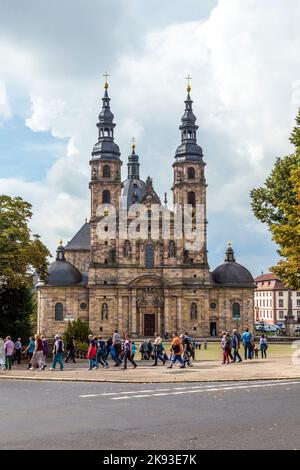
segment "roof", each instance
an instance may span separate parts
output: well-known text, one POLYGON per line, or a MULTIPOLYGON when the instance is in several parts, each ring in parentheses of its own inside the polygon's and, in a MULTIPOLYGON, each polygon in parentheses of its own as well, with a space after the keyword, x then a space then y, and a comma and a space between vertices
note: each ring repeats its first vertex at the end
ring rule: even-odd
POLYGON ((89 223, 86 222, 66 246, 64 251, 89 251, 90 249, 90 227, 89 223))
POLYGON ((266 273, 268 274, 263 274, 259 276, 258 275, 255 279, 254 278, 255 282, 268 281, 274 280, 278 280, 278 279, 275 275, 271 273, 266 273))
POLYGON ((216 268, 212 273, 212 278, 215 284, 220 285, 226 287, 255 287, 254 280, 250 272, 243 266, 236 262, 225 262, 216 268))
POLYGON ((80 283, 82 279, 81 273, 70 263, 64 260, 59 260, 50 264, 48 274, 47 285, 54 286, 71 286, 80 283))
POLYGON ((271 273, 266 273, 268 274, 263 274, 255 278, 255 281, 257 285, 257 290, 283 290, 287 289, 287 288, 284 283, 273 274, 271 273), (269 284, 264 284, 267 282, 269 284))

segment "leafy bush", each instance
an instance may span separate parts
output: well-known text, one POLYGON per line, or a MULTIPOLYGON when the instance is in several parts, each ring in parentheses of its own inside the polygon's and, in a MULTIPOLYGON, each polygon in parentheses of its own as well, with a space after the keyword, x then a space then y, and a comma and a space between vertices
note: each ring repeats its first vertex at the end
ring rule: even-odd
POLYGON ((91 332, 89 329, 89 324, 86 322, 84 322, 79 319, 75 321, 69 322, 64 333, 64 338, 63 338, 66 345, 68 343, 72 336, 74 336, 77 342, 87 344, 88 336, 91 332))

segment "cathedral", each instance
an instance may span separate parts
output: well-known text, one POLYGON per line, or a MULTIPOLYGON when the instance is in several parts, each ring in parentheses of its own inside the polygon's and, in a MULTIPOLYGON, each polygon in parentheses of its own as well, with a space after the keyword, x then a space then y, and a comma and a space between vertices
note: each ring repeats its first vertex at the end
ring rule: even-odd
POLYGON ((186 332, 195 337, 218 335, 223 330, 253 328, 255 282, 249 271, 236 261, 231 242, 227 248, 224 262, 211 272, 209 268, 207 253, 206 193, 207 188, 202 148, 197 143, 197 127, 190 94, 191 88, 188 82, 185 107, 180 126, 181 142, 176 151, 172 162, 173 174, 173 207, 192 206, 191 229, 202 235, 202 243, 200 248, 187 247, 185 230, 179 238, 174 229, 175 210, 168 208, 166 198, 162 203, 150 177, 143 181, 140 177, 140 165, 134 142, 127 163, 127 178, 122 182, 121 173, 122 160, 119 147, 114 140, 114 116, 111 110, 106 79, 102 107, 97 123, 98 140, 93 148, 90 161, 91 173, 89 186, 91 201, 91 216, 68 243, 57 248, 56 260, 50 264, 47 282, 38 284, 38 331, 50 337, 58 333, 63 333, 68 322, 79 319, 88 323, 91 331, 95 334, 111 335, 114 330, 134 336, 152 337, 156 331, 161 334, 186 332), (132 207, 143 207, 147 220, 146 233, 138 233, 140 229, 137 223, 137 236, 121 233, 121 210, 129 215, 126 224, 130 224, 134 214, 132 207), (160 214, 158 218, 156 237, 152 236, 154 222, 150 220, 154 204, 169 214, 170 228, 168 236, 163 231, 160 214), (195 226, 195 209, 198 203, 203 209, 203 217, 195 226), (113 211, 116 227, 114 234, 108 229, 108 222, 113 211), (99 226, 104 227, 104 236, 99 236, 99 226))

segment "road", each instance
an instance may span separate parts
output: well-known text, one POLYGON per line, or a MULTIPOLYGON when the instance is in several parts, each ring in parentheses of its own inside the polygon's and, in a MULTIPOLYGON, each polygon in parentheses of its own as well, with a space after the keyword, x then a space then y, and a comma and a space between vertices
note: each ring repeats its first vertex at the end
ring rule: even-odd
POLYGON ((148 449, 178 449, 182 450, 207 449, 300 449, 300 380, 214 383, 162 384, 131 384, 15 381, 1 380, 0 385, 0 414, 1 418, 0 439, 0 449, 148 449))

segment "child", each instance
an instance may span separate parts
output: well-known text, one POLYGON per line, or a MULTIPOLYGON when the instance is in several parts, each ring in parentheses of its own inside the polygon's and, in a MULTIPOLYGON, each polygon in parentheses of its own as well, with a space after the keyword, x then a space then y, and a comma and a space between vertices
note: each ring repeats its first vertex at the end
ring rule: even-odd
POLYGON ((87 356, 88 361, 89 359, 89 366, 88 370, 92 370, 95 366, 96 369, 98 369, 97 356, 97 349, 96 340, 94 339, 90 342, 87 356))
POLYGON ((131 349, 131 354, 132 352, 131 357, 133 361, 137 348, 135 342, 132 342, 131 349))
POLYGON ((254 344, 253 349, 255 355, 255 359, 258 359, 258 356, 259 350, 257 346, 257 345, 254 344))

